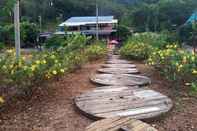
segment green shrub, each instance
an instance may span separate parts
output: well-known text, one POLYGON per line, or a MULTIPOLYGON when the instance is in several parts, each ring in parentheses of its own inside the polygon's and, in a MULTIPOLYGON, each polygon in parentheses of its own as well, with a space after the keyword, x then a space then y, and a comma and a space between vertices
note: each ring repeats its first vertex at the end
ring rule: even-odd
POLYGON ((12 45, 14 42, 14 25, 12 24, 8 24, 10 25, 5 25, 2 27, 0 27, 0 41, 1 41, 6 44, 12 45))
POLYGON ((102 58, 106 55, 107 51, 106 49, 106 45, 105 45, 102 43, 96 43, 94 44, 93 44, 87 47, 86 51, 85 52, 85 53, 89 60, 96 60, 102 58))
POLYGON ((83 48, 86 44, 89 39, 89 38, 83 35, 74 35, 67 37, 56 35, 55 34, 52 38, 48 39, 45 45, 45 48, 50 49, 54 49, 65 48, 68 52, 76 49, 83 48))
POLYGON ((128 59, 144 60, 148 58, 150 53, 151 53, 152 49, 153 48, 149 45, 144 43, 135 43, 132 42, 128 43, 121 48, 120 51, 121 56, 122 56, 128 59))
MULTIPOLYGON (((37 24, 26 22, 21 22, 20 26, 21 28, 21 36, 22 46, 35 46, 36 41, 39 31, 37 26, 35 25, 37 24)), ((6 25, 2 26, 4 27, 0 27, 0 40, 6 44, 13 45, 14 45, 14 26, 13 24, 10 24, 6 25)))
POLYGON ((1 51, 4 47, 5 49, 5 47, 4 43, 1 43, 0 41, 0 49, 1 51))
POLYGON ((83 48, 87 45, 87 43, 90 39, 91 38, 87 37, 84 35, 77 34, 77 35, 70 36, 66 38, 66 39, 63 43, 63 47, 66 48, 67 51, 71 51, 76 49, 83 48))
POLYGON ((23 43, 23 46, 28 47, 30 47, 35 46, 39 31, 39 29, 37 25, 33 23, 27 22, 22 22, 21 25, 21 39, 23 43))
POLYGON ((197 81, 195 82, 189 83, 189 86, 191 86, 191 93, 192 93, 196 94, 197 90, 197 81))
POLYGON ((117 31, 118 36, 124 41, 125 40, 130 36, 132 35, 132 34, 129 28, 123 25, 119 25, 117 31))
MULTIPOLYGON (((26 55, 22 57, 18 60, 16 60, 15 55, 15 50, 8 50, 4 53, 5 54, 0 56, 0 86, 14 87, 20 91, 25 92, 23 91, 28 92, 37 87, 36 85, 39 85, 44 82, 54 78, 59 77, 65 73, 72 71, 79 68, 86 62, 94 56, 96 58, 102 58, 106 50, 105 46, 98 44, 99 45, 81 46, 77 46, 79 47, 72 50, 68 49, 69 46, 69 48, 74 47, 68 45, 64 47, 59 48, 56 50, 48 51, 48 50, 41 52, 36 52, 30 55, 26 55)), ((76 39, 72 41, 80 41, 76 39)), ((81 37, 77 37, 80 38, 81 40, 81 37)), ((76 44, 79 45, 81 44, 76 44)))
POLYGON ((166 48, 168 49, 160 50, 156 50, 153 52, 148 60, 148 63, 153 66, 157 69, 168 79, 172 81, 178 82, 191 83, 196 83, 197 81, 197 55, 193 53, 193 54, 183 50, 177 47, 176 43, 175 45, 170 45, 166 48))
POLYGON ((150 32, 141 33, 137 33, 135 34, 126 41, 120 51, 121 55, 129 59, 133 59, 144 60, 148 58, 151 53, 153 49, 165 49, 165 47, 169 44, 170 40, 172 42, 177 40, 175 33, 173 36, 170 34, 173 34, 166 31, 159 34, 150 32))
POLYGON ((156 48, 164 48, 168 43, 167 38, 168 40, 168 35, 165 33, 160 34, 156 33, 148 32, 144 32, 146 33, 138 33, 134 34, 130 39, 129 37, 129 41, 132 41, 133 43, 137 43, 141 42, 152 46, 156 48))
POLYGON ((62 44, 65 40, 64 36, 54 35, 54 36, 50 38, 46 41, 45 48, 50 49, 48 48, 52 49, 56 49, 62 46, 62 44))

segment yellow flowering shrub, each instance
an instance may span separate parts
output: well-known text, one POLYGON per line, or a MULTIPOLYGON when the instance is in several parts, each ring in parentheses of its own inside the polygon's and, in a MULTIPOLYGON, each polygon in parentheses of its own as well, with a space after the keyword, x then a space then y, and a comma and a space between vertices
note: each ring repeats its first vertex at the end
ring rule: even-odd
POLYGON ((127 43, 126 42, 126 46, 125 44, 120 50, 120 52, 121 56, 122 56, 128 59, 131 59, 144 60, 148 58, 150 53, 151 53, 152 49, 153 48, 149 45, 141 42, 135 42, 135 43, 131 41, 127 43))
POLYGON ((162 50, 156 50, 153 52, 148 60, 149 65, 151 65, 155 67, 165 75, 169 80, 183 82, 187 83, 188 86, 188 83, 197 83, 197 54, 191 53, 179 48, 174 44, 170 45, 168 45, 166 49, 162 50))
MULTIPOLYGON (((22 56, 19 60, 16 60, 15 55, 15 50, 9 50, 5 51, 4 55, 0 55, 0 86, 14 87, 23 91, 31 91, 32 87, 36 87, 41 84, 45 81, 58 77, 65 74, 66 73, 72 71, 81 67, 84 63, 88 61, 92 54, 98 58, 101 58, 106 50, 105 46, 101 45, 79 46, 78 49, 76 45, 72 46, 72 44, 69 44, 70 49, 67 47, 62 47, 52 51, 47 50, 42 52, 36 52, 31 54, 31 57, 22 56), (87 53, 87 52, 91 52, 92 53, 87 53)), ((75 40, 79 42, 81 41, 79 40, 75 40)), ((73 42, 74 45, 77 42, 73 42)))
POLYGON ((0 105, 4 103, 6 101, 3 99, 4 98, 0 96, 0 105))
POLYGON ((102 58, 106 55, 107 51, 106 46, 105 47, 104 43, 100 42, 96 42, 98 43, 95 43, 90 46, 88 46, 85 52, 86 56, 88 56, 88 60, 96 60, 97 59, 102 58))

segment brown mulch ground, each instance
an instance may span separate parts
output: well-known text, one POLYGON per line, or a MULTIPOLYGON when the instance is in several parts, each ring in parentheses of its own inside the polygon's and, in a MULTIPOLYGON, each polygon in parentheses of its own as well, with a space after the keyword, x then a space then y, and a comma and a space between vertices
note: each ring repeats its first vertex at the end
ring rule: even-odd
POLYGON ((171 98, 174 104, 174 106, 170 113, 164 115, 161 117, 154 120, 150 122, 149 123, 156 127, 159 131, 197 131, 197 97, 191 96, 189 92, 189 88, 188 90, 187 87, 182 87, 176 86, 172 83, 169 82, 162 76, 156 71, 148 66, 144 65, 146 64, 135 62, 138 63, 137 66, 143 74, 150 77, 152 81, 152 86, 151 84, 150 88, 162 93, 162 94, 166 95, 171 98))
MULTIPOLYGON (((95 86, 89 82, 89 76, 94 73, 95 73, 96 69, 100 68, 100 64, 104 61, 101 60, 96 62, 85 65, 83 68, 62 78, 61 80, 57 81, 52 81, 47 85, 40 88, 47 88, 44 90, 40 90, 36 92, 31 100, 27 101, 21 100, 11 106, 5 111, 0 113, 0 131, 64 131, 84 131, 85 127, 89 125, 93 121, 87 118, 79 113, 74 106, 73 102, 73 98, 78 95, 88 90, 95 88, 95 86)), ((172 87, 173 84, 168 82, 164 79, 155 71, 149 67, 141 63, 136 62, 138 67, 142 73, 148 76, 152 79, 152 84, 151 88, 164 94, 168 96, 172 99, 174 103, 174 107, 171 112, 151 121, 148 121, 148 123, 154 126, 161 131, 197 131, 197 99, 193 97, 189 97, 181 87, 177 89, 172 87)))
POLYGON ((73 104, 73 98, 81 93, 92 89, 96 87, 89 82, 89 76, 94 73, 95 73, 96 69, 100 68, 100 64, 104 61, 102 60, 96 62, 87 64, 83 68, 76 71, 62 78, 58 81, 54 81, 50 82, 48 86, 40 88, 48 88, 44 90, 40 90, 34 94, 32 99, 30 101, 26 101, 22 100, 7 111, 4 111, 0 116, 0 128, 6 128, 10 131, 14 131, 18 128, 18 131, 22 131, 22 129, 25 131, 54 131, 84 131, 85 127, 89 125, 92 121, 84 116, 77 112, 73 104))

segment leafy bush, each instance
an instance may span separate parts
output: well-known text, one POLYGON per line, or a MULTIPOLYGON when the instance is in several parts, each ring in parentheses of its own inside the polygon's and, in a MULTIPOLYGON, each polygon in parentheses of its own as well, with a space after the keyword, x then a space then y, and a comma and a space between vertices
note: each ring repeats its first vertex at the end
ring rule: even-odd
POLYGON ((160 34, 156 33, 148 32, 144 32, 146 33, 137 33, 132 36, 129 40, 130 41, 135 42, 133 43, 137 42, 135 43, 141 42, 152 46, 156 48, 164 48, 168 43, 167 38, 168 40, 168 35, 165 33, 160 34))
POLYGON ((12 24, 8 24, 10 25, 5 25, 2 27, 0 27, 0 41, 1 41, 6 44, 9 44, 10 45, 14 43, 14 25, 12 24))
MULTIPOLYGON (((148 60, 148 63, 153 66, 157 69, 168 79, 172 81, 189 83, 191 84, 197 82, 197 55, 193 53, 193 54, 178 48, 176 44, 172 45, 168 45, 166 49, 162 50, 155 50, 152 54, 148 60)), ((194 85, 193 86, 194 88, 194 85)))
POLYGON ((4 43, 1 43, 0 41, 0 50, 4 48, 5 47, 4 43))
POLYGON ((94 60, 102 58, 106 55, 107 52, 106 47, 103 43, 96 43, 94 44, 93 44, 87 47, 86 52, 85 50, 86 57, 87 55, 89 60, 94 60))
POLYGON ((75 35, 67 37, 56 35, 55 34, 52 38, 48 39, 45 45, 45 47, 48 49, 52 49, 65 48, 68 50, 66 51, 71 51, 79 48, 83 48, 86 44, 89 39, 89 38, 83 35, 75 35))
POLYGON ((45 48, 50 49, 48 48, 56 49, 62 46, 62 44, 65 40, 65 38, 63 36, 55 35, 54 36, 50 38, 46 41, 45 48))
POLYGON ((39 31, 39 29, 36 24, 28 22, 22 22, 21 25, 21 37, 23 44, 23 46, 28 47, 36 46, 35 45, 38 35, 39 31))
MULTIPOLYGON (((23 46, 34 46, 36 42, 37 36, 39 32, 38 27, 37 28, 36 24, 27 22, 23 22, 20 24, 21 28, 21 41, 23 42, 23 46)), ((10 24, 6 25, 2 26, 4 27, 0 27, 0 40, 6 44, 13 45, 14 43, 14 26, 13 24, 10 24)))
POLYGON ((129 28, 123 25, 119 25, 117 31, 118 36, 124 41, 125 40, 130 36, 132 35, 132 34, 129 28))
POLYGON ((152 47, 150 45, 143 43, 135 43, 131 42, 129 43, 128 43, 121 48, 120 53, 122 56, 128 59, 131 59, 144 60, 148 58, 150 53, 151 53, 152 47))
POLYGON ((186 43, 190 45, 192 45, 192 41, 197 38, 195 38, 197 35, 197 25, 194 21, 193 23, 188 23, 182 26, 179 30, 179 37, 181 41, 186 43))
MULTIPOLYGON (((101 58, 101 54, 103 57, 105 48, 103 45, 92 45, 87 47, 87 50, 85 47, 87 46, 78 46, 78 48, 72 48, 76 46, 71 46, 72 44, 69 44, 69 45, 59 48, 56 50, 51 51, 37 52, 30 55, 26 55, 21 58, 18 60, 16 60, 14 50, 8 50, 3 54, 5 55, 0 56, 0 86, 14 87, 17 89, 21 90, 23 92, 30 92, 33 87, 35 87, 43 82, 54 78, 59 77, 65 73, 72 71, 81 67, 84 63, 88 61, 88 58, 92 58, 90 55, 96 56, 96 58, 101 58)), ((75 43, 73 39, 73 44, 76 44, 76 42, 75 43)), ((80 42, 79 41, 75 39, 75 41, 80 42)), ((82 37, 77 37, 80 38, 82 37)))
POLYGON ((85 36, 86 35, 82 35, 78 34, 79 35, 74 35, 66 38, 66 41, 64 41, 63 46, 64 47, 65 47, 67 51, 70 51, 81 48, 84 48, 89 40, 90 40, 90 38, 85 36))
POLYGON ((124 45, 121 49, 120 51, 121 55, 129 59, 137 59, 144 60, 148 58, 151 53, 153 49, 165 49, 165 48, 169 43, 169 41, 176 41, 176 37, 175 34, 172 38, 171 33, 167 32, 163 32, 159 34, 155 33, 147 32, 144 33, 137 33, 135 34, 126 41, 124 45))

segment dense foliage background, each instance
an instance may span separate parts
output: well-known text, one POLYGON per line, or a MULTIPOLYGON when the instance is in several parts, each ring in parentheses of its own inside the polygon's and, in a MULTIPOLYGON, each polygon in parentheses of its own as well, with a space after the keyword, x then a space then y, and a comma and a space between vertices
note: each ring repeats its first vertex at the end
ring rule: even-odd
MULTIPOLYGON (((185 23, 197 6, 197 0, 98 0, 99 8, 99 15, 113 15, 120 19, 122 25, 123 24, 132 27, 138 31, 146 31, 144 30, 159 31, 165 29, 172 30, 181 25, 185 23)), ((38 22, 39 19, 38 16, 43 16, 43 23, 48 24, 60 22, 72 16, 84 16, 91 15, 89 16, 95 15, 95 1, 93 0, 44 0, 21 0, 21 15, 22 20, 28 20, 32 22, 38 22)), ((12 22, 13 13, 11 11, 11 3, 15 0, 0 0, 0 8, 7 11, 7 15, 0 15, 1 22, 12 22)))

